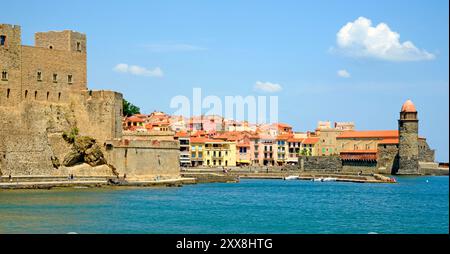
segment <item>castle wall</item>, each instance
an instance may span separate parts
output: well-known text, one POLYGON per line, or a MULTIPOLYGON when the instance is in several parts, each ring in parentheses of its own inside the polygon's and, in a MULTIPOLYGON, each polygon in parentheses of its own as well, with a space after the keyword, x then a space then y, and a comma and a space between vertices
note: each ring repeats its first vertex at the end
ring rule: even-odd
POLYGON ((94 137, 101 146, 105 141, 110 139, 121 138, 122 134, 122 94, 111 91, 84 91, 73 95, 71 107, 77 117, 77 127, 78 125, 80 135, 84 135, 94 137))
POLYGON ((430 148, 426 140, 424 139, 420 139, 418 140, 419 150, 419 162, 434 162, 435 160, 435 151, 431 149, 430 148))
POLYGON ((176 178, 180 177, 179 157, 179 147, 178 142, 174 141, 156 140, 151 141, 147 140, 124 140, 108 141, 106 144, 106 160, 115 167, 120 176, 127 175, 127 179, 154 180, 156 176, 163 179, 176 178))
POLYGON ((339 156, 300 156, 299 161, 300 169, 304 171, 313 171, 334 172, 338 172, 342 170, 342 162, 339 156))
POLYGON ((123 131, 122 134, 124 139, 135 140, 162 140, 173 141, 175 133, 171 131, 147 131, 143 132, 129 131, 123 131))
POLYGON ((364 173, 376 173, 377 171, 376 165, 377 163, 373 161, 343 161, 342 164, 342 172, 349 173, 353 173, 353 174, 361 172, 364 173))
POLYGON ((397 172, 398 170, 399 165, 398 148, 396 144, 379 144, 378 146, 377 159, 377 163, 376 167, 377 169, 377 173, 385 174, 389 174, 397 172))
POLYGON ((5 107, 0 107, 0 116, 2 120, 0 123, 0 170, 3 174, 24 175, 52 175, 58 170, 53 167, 52 159, 55 155, 51 142, 50 133, 59 133, 60 142, 63 142, 61 134, 64 130, 69 129, 73 124, 74 120, 73 116, 68 115, 69 110, 66 106, 58 105, 52 105, 45 103, 36 102, 32 103, 28 102, 21 102, 17 108, 5 107))
POLYGON ((86 58, 86 54, 78 52, 68 51, 27 46, 22 46, 22 99, 25 99, 25 89, 29 94, 28 99, 47 100, 55 102, 68 102, 69 98, 68 91, 82 91, 87 89, 86 58), (41 72, 41 79, 38 81, 38 72, 41 72), (38 93, 37 98, 33 97, 36 90, 38 93), (55 73, 57 77, 56 83, 53 79, 55 73), (47 99, 47 92, 51 93, 47 99), (71 75, 71 81, 69 81, 69 75, 71 75))
POLYGON ((122 103, 121 94, 105 91, 92 92, 92 97, 75 96, 69 97, 78 100, 63 104, 57 104, 46 101, 23 101, 15 107, 0 107, 0 170, 3 174, 24 175, 60 175, 64 168, 55 169, 52 161, 56 158, 59 162, 63 161, 65 155, 71 150, 71 146, 62 138, 62 133, 70 131, 74 126, 80 130, 80 135, 85 135, 95 137, 100 146, 108 139, 120 137, 121 129, 121 118, 116 116, 122 112, 118 107, 122 103))
POLYGON ((8 76, 7 80, 0 77, 0 106, 15 106, 20 102, 21 88, 21 30, 19 26, 16 26, 0 24, 0 35, 6 36, 5 46, 0 46, 0 73, 6 71, 8 76))
MULTIPOLYGON (((0 72, 7 71, 8 77, 0 81, 0 174, 33 176, 37 175, 58 176, 73 172, 89 174, 89 165, 81 165, 73 167, 57 167, 55 162, 62 162, 66 154, 70 152, 71 147, 62 137, 63 132, 68 132, 77 127, 80 135, 93 137, 103 149, 109 163, 115 166, 119 173, 125 173, 132 176, 147 176, 179 177, 179 147, 177 142, 173 140, 173 135, 159 136, 154 139, 167 139, 162 141, 156 140, 134 140, 125 145, 119 141, 122 136, 122 115, 123 105, 122 94, 111 91, 87 91, 86 46, 86 35, 71 31, 35 33, 35 46, 21 46, 20 26, 0 25, 0 36, 6 36, 6 45, 0 45, 0 72), (105 150, 107 142, 114 142, 113 150, 105 150)), ((93 170, 92 175, 109 174, 113 171, 104 167, 93 170)))
POLYGON ((69 51, 73 51, 86 52, 86 38, 85 34, 80 33, 68 30, 58 31, 41 32, 35 33, 35 47, 45 48, 50 49, 69 51))

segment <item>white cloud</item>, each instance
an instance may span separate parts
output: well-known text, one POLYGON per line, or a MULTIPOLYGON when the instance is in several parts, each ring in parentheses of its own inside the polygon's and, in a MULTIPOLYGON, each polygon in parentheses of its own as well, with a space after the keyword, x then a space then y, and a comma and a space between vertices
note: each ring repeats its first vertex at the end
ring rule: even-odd
POLYGON ((181 43, 163 43, 159 44, 148 44, 143 46, 148 50, 152 52, 159 52, 157 53, 166 52, 178 52, 195 51, 199 51, 206 50, 206 48, 194 45, 181 43))
POLYGON ((368 57, 391 61, 408 61, 431 60, 435 58, 434 55, 424 50, 419 49, 410 41, 400 42, 400 35, 396 32, 392 31, 386 23, 379 23, 375 28, 372 24, 371 20, 364 17, 360 17, 353 22, 349 22, 341 28, 337 35, 337 43, 339 50, 348 55, 356 57, 368 57))
POLYGON ((349 72, 347 70, 343 69, 344 70, 338 70, 337 73, 338 76, 344 78, 350 78, 351 76, 349 72))
POLYGON ((114 71, 124 73, 128 73, 139 76, 157 77, 161 77, 164 75, 162 70, 160 69, 162 68, 157 67, 153 69, 149 69, 139 66, 135 65, 131 65, 120 63, 122 64, 117 64, 113 69, 114 71))
POLYGON ((277 92, 282 90, 282 86, 279 84, 277 84, 269 82, 265 82, 257 81, 254 87, 255 90, 259 90, 260 91, 272 93, 277 92))

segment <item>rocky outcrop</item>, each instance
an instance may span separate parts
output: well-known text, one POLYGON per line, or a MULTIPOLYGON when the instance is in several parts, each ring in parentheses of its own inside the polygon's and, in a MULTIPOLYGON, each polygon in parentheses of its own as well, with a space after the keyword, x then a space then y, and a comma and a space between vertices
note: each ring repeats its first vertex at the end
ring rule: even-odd
POLYGON ((83 161, 83 155, 77 151, 74 150, 70 152, 65 156, 63 163, 63 165, 68 167, 73 166, 79 163, 82 163, 83 161))
POLYGON ((100 148, 97 144, 94 144, 94 145, 86 150, 84 156, 84 161, 90 165, 92 166, 96 166, 106 164, 106 161, 100 148))
POLYGON ((106 161, 100 147, 96 143, 95 139, 87 136, 79 136, 74 139, 73 147, 72 151, 67 154, 64 159, 63 164, 65 166, 72 166, 81 163, 86 163, 93 167, 101 165, 106 164, 106 161))

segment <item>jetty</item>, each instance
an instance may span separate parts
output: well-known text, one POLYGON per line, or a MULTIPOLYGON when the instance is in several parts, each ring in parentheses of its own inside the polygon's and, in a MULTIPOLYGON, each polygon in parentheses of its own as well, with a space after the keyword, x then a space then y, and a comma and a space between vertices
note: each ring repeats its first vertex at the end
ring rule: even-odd
POLYGON ((75 177, 72 179, 68 177, 50 176, 40 175, 42 176, 15 176, 10 178, 3 176, 0 177, 0 189, 46 189, 59 188, 72 187, 87 188, 115 186, 116 187, 179 187, 185 184, 194 184, 198 181, 194 178, 185 178, 185 177, 170 179, 130 179, 126 180, 122 178, 112 178, 109 176, 100 177, 98 176, 94 177, 86 176, 75 177))
POLYGON ((298 170, 288 170, 280 168, 272 168, 268 169, 264 168, 241 168, 237 167, 235 168, 229 168, 225 171, 221 168, 195 168, 183 169, 181 173, 182 177, 190 177, 197 178, 197 182, 201 183, 206 182, 236 182, 240 179, 284 179, 290 176, 294 176, 299 180, 312 180, 322 178, 332 178, 339 182, 368 183, 395 183, 393 178, 379 174, 361 174, 346 172, 306 172, 298 170))

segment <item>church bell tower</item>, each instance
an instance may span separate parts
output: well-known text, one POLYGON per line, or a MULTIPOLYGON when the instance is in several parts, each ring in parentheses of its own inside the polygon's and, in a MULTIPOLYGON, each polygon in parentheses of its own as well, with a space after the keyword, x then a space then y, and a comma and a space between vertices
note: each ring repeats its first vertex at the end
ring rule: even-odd
POLYGON ((396 174, 419 174, 419 164, 418 160, 419 156, 418 135, 418 120, 417 115, 418 113, 412 101, 408 99, 402 106, 400 114, 400 118, 398 122, 399 134, 399 168, 396 174))

